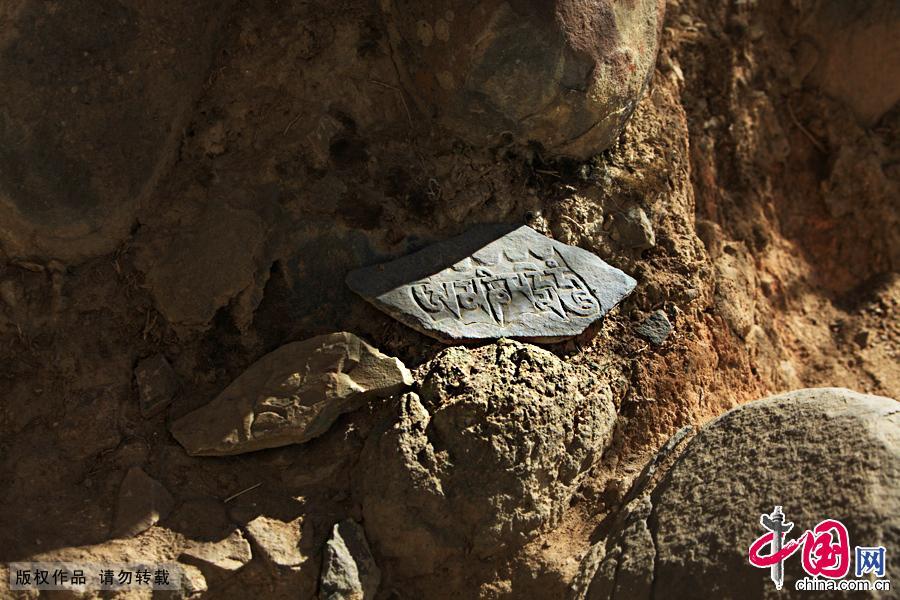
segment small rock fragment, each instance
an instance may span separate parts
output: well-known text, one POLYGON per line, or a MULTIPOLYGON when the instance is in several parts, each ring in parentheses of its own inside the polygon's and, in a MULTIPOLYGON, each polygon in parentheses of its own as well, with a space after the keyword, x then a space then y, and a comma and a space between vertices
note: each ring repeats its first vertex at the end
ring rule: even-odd
POLYGON ((330 157, 330 148, 333 140, 344 128, 340 121, 326 114, 318 118, 314 125, 306 136, 306 145, 313 166, 318 169, 324 169, 329 165, 330 157))
POLYGON ((174 327, 181 329, 207 328, 217 312, 237 299, 233 312, 238 328, 242 326, 244 302, 257 303, 261 295, 261 283, 269 267, 263 256, 266 237, 266 227, 259 215, 253 211, 215 203, 190 224, 177 229, 147 227, 135 236, 135 266, 144 273, 146 286, 153 296, 158 309, 174 327))
POLYGON ((135 377, 139 392, 140 411, 144 417, 151 417, 159 413, 172 402, 179 388, 179 382, 177 376, 171 366, 163 355, 156 354, 139 362, 135 370, 135 377))
POLYGON ((198 568, 191 565, 179 565, 182 573, 181 582, 182 592, 185 597, 195 594, 207 591, 208 586, 205 578, 198 568))
POLYGON ((418 331, 445 342, 509 337, 539 341, 558 341, 577 335, 603 316, 631 292, 636 284, 635 280, 588 251, 553 240, 527 226, 481 225, 463 234, 385 264, 356 269, 347 276, 347 283, 351 289, 383 311, 418 331))
POLYGON ((131 467, 126 474, 120 488, 113 532, 113 537, 132 537, 144 531, 154 525, 171 511, 174 501, 171 495, 162 484, 149 476, 139 467, 131 467))
POLYGON ((389 357, 350 333, 335 333, 285 345, 259 359, 211 402, 175 421, 171 427, 172 433, 190 455, 218 456, 239 454, 256 450, 305 442, 324 433, 341 414, 355 410, 372 398, 389 396, 412 384, 412 375, 398 359, 389 357))
POLYGON ((672 331, 673 327, 665 312, 661 310, 656 310, 643 321, 635 330, 640 337, 655 345, 661 345, 667 338, 672 331))
POLYGON ((285 522, 263 516, 259 516, 246 524, 245 529, 251 540, 258 546, 266 560, 276 566, 290 568, 298 566, 307 559, 300 551, 299 546, 301 531, 301 519, 285 522))
POLYGON ((217 156, 224 153, 226 149, 226 139, 227 137, 225 127, 223 122, 219 121, 208 128, 198 137, 198 142, 202 150, 209 156, 217 156))
POLYGON ((114 459, 115 463, 119 468, 126 469, 130 467, 144 465, 147 461, 150 448, 145 441, 137 439, 130 439, 120 444, 118 448, 114 451, 114 459))
POLYGON ((191 542, 184 550, 178 560, 197 566, 207 578, 223 571, 230 572, 238 570, 252 559, 251 547, 241 531, 236 529, 227 537, 217 542, 191 542))
POLYGON ((368 545, 363 528, 352 520, 344 520, 334 525, 332 536, 325 546, 320 591, 320 600, 374 600, 381 578, 381 572, 375 562, 368 545))
POLYGON ((652 248, 656 245, 655 235, 650 221, 645 211, 641 207, 633 206, 627 210, 623 216, 615 221, 615 226, 612 237, 626 248, 641 250, 652 248))

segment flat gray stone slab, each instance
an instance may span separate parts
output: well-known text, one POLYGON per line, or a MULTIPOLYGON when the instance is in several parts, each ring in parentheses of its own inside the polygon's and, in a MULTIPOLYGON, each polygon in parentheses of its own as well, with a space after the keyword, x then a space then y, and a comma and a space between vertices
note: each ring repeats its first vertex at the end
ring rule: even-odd
POLYGON ((351 289, 383 311, 420 332, 446 342, 507 337, 539 341, 557 341, 579 334, 589 325, 599 319, 632 291, 636 284, 634 279, 588 251, 550 239, 527 226, 482 225, 461 235, 384 264, 361 268, 350 272, 346 280, 351 289))

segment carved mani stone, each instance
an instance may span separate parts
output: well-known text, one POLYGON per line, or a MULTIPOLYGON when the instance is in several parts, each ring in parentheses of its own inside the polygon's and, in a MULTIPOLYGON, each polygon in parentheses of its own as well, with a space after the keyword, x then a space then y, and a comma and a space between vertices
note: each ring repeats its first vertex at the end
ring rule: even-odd
POLYGON ((526 226, 482 225, 456 237, 387 263, 353 270, 347 277, 349 287, 378 308, 407 325, 437 339, 448 342, 506 337, 548 342, 561 340, 578 334, 605 314, 633 290, 637 281, 589 252, 551 239, 526 226))
POLYGON ((262 357, 237 378, 214 400, 173 422, 170 427, 172 434, 191 456, 223 456, 305 442, 326 432, 341 414, 355 410, 374 398, 386 397, 403 390, 413 383, 411 374, 399 360, 385 355, 353 334, 340 332, 287 344, 262 357))

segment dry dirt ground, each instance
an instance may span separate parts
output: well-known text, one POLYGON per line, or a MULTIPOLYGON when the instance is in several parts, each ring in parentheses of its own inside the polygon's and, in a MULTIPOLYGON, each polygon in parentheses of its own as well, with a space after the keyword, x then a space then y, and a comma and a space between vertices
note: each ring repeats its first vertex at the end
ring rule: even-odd
POLYGON ((301 523, 305 568, 280 573, 258 555, 235 576, 210 583, 209 597, 311 597, 315 592, 322 547, 336 520, 361 517, 352 489, 352 473, 379 405, 343 416, 327 434, 311 443, 225 458, 190 458, 168 432, 167 423, 210 400, 257 358, 286 342, 339 330, 351 331, 414 368, 433 358, 442 346, 402 326, 350 294, 342 282, 348 268, 459 233, 475 222, 525 222, 549 236, 590 250, 639 280, 635 293, 605 320, 574 340, 546 347, 567 361, 587 366, 610 382, 619 419, 613 444, 577 495, 560 528, 454 579, 406 582, 385 576, 385 597, 562 598, 581 557, 647 457, 681 426, 701 423, 738 404, 788 389, 829 384, 900 399, 900 107, 891 85, 868 89, 852 77, 888 67, 865 44, 896 39, 896 32, 786 2, 668 1, 657 66, 649 89, 616 146, 585 162, 553 158, 534 145, 472 146, 444 134, 400 88, 376 3, 344 0, 337 2, 242 2, 223 12, 208 71, 200 77, 178 130, 123 236, 74 254, 0 254, 0 561, 64 557, 173 559, 188 540, 219 539, 257 514, 301 523), (109 540, 116 499, 126 469, 138 464, 176 497, 173 514, 138 538, 109 540), (133 370, 140 358, 165 354, 182 383, 170 411, 145 419, 139 411, 133 370), (635 335, 634 326, 654 310, 663 309, 676 329, 662 346, 652 346, 635 335), (633 206, 646 211, 656 244, 644 249, 627 214, 633 206), (833 36, 833 19, 856 24, 833 36), (227 503, 226 497, 257 484, 261 486, 227 503))

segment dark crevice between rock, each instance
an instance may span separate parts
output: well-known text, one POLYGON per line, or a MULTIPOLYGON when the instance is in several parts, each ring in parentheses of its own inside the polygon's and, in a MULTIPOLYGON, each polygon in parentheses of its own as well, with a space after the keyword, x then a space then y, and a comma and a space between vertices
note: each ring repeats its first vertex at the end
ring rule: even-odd
POLYGON ((655 475, 656 480, 653 490, 647 494, 651 507, 647 520, 647 526, 653 547, 653 567, 649 600, 666 597, 665 595, 659 596, 657 592, 657 584, 659 572, 658 538, 659 526, 656 510, 658 503, 657 490, 665 488, 664 482, 669 478, 671 473, 682 457, 688 445, 693 439, 695 431, 692 426, 685 426, 673 434, 651 461, 645 469, 650 471, 644 484, 646 489, 650 489, 655 475))
POLYGON ((652 543, 653 547, 653 568, 650 586, 650 600, 657 598, 657 586, 659 567, 658 544, 657 539, 659 527, 656 512, 656 504, 651 493, 650 497, 651 509, 647 519, 647 525, 652 543))

